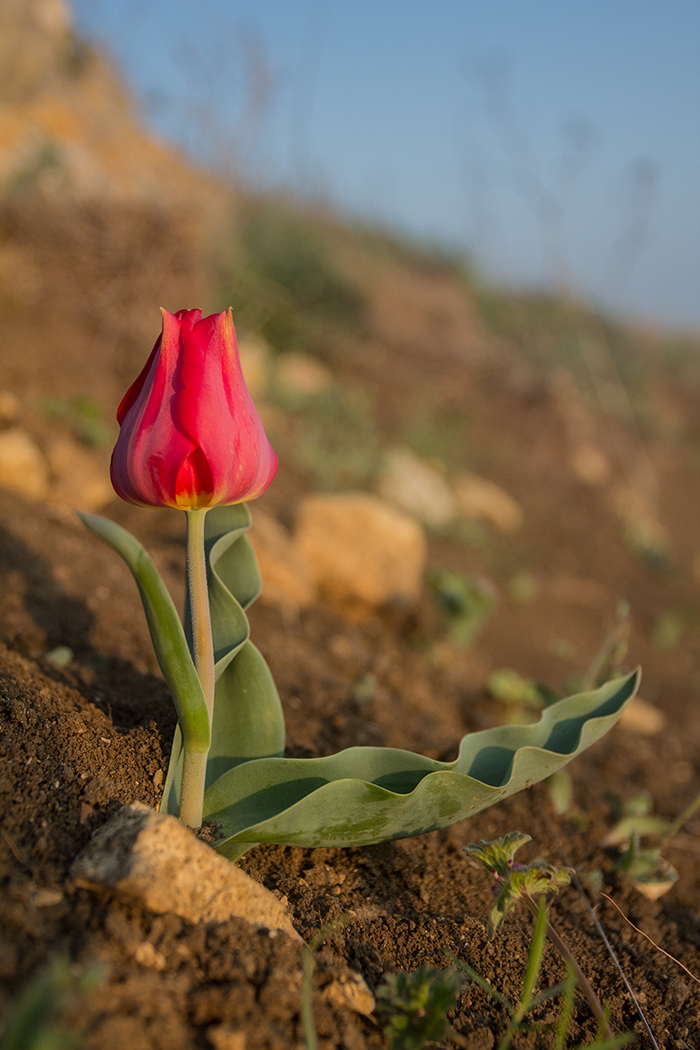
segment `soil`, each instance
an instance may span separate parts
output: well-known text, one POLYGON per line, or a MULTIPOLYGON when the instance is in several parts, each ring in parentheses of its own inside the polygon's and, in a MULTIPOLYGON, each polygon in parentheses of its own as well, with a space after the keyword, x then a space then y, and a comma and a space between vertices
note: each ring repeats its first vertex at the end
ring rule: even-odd
MULTIPOLYGON (((617 479, 644 460, 657 480, 666 557, 650 559, 627 544, 607 486, 581 482, 564 453, 570 435, 557 383, 527 371, 515 349, 499 346, 473 317, 453 332, 445 318, 455 293, 447 278, 411 274, 404 289, 415 312, 424 296, 423 322, 390 340, 383 305, 351 356, 335 358, 338 374, 371 390, 386 429, 421 390, 452 409, 457 398, 470 422, 471 465, 505 486, 525 509, 525 525, 516 535, 486 531, 480 544, 446 532, 431 535, 430 564, 488 576, 500 591, 498 605, 472 649, 454 650, 428 593, 416 609, 383 609, 351 623, 321 603, 294 615, 261 598, 251 611, 252 636, 271 665, 287 714, 289 754, 326 754, 354 744, 385 744, 450 759, 462 734, 504 721, 509 710, 487 694, 489 672, 508 666, 561 692, 584 673, 614 627, 616 604, 624 598, 632 609, 624 668, 643 664, 643 693, 665 720, 655 732, 624 724, 571 765, 573 804, 561 815, 546 784, 533 787, 464 823, 410 840, 349 851, 258 846, 241 859, 241 868, 285 900, 303 939, 320 938, 313 974, 313 1011, 319 1047, 378 1048, 387 1045, 379 1022, 335 1001, 327 992, 345 965, 360 973, 374 992, 386 973, 449 965, 448 951, 471 966, 512 1002, 519 998, 533 922, 527 909, 517 910, 492 940, 488 938, 489 875, 468 862, 463 847, 519 829, 533 838, 522 854, 600 874, 603 889, 646 938, 594 889, 588 892, 659 1047, 668 1050, 700 1049, 700 819, 696 813, 663 849, 680 878, 660 900, 648 900, 614 867, 620 850, 602 844, 613 823, 610 798, 650 793, 655 813, 673 820, 700 792, 700 602, 693 572, 700 512, 700 478, 693 454, 700 395, 679 385, 656 389, 673 406, 675 425, 638 435, 623 421, 597 418, 604 448, 618 450, 617 479), (537 577, 539 588, 529 602, 517 601, 509 582, 523 572, 537 577), (679 617, 680 640, 659 634, 662 613, 679 617)), ((5 1017, 47 964, 68 959, 75 979, 100 967, 94 986, 66 1000, 62 1024, 81 1036, 85 1050, 302 1047, 302 951, 296 943, 236 920, 209 926, 147 912, 75 887, 68 874, 73 860, 95 830, 132 799, 158 806, 174 723, 173 708, 155 662, 134 584, 115 555, 85 533, 68 509, 0 493, 0 788, 3 816, 0 834, 0 1010, 5 1017), (50 652, 60 645, 72 650, 70 663, 58 667, 50 652)), ((67 396, 78 375, 108 413, 140 366, 132 338, 117 331, 96 368, 99 328, 82 297, 89 267, 74 277, 47 255, 47 311, 6 309, 0 320, 3 355, 0 385, 23 399, 25 423, 47 447, 58 424, 41 415, 41 399, 54 389, 67 396)), ((653 1045, 577 890, 567 887, 552 904, 551 918, 601 999, 609 1003, 612 1029, 635 1032, 639 1050, 653 1045)), ((133 530, 151 551, 178 603, 183 599, 184 525, 176 512, 135 510, 114 500, 103 512, 133 530)), ((476 984, 467 980, 449 1021, 473 1050, 495 1048, 507 1027, 507 1011, 476 984)), ((280 477, 259 504, 285 523, 312 483, 278 441, 280 477)), ((568 1045, 586 1044, 597 1028, 585 1000, 577 996, 568 1045)), ((553 947, 547 946, 540 987, 561 982, 565 967, 553 947)), ((552 1031, 520 1032, 513 1045, 523 1050, 552 1046, 552 1031)), ((558 1017, 558 999, 541 1006, 535 1019, 549 1025, 558 1017)), ((402 316, 400 274, 391 286, 397 327, 402 316)), ((161 297, 173 310, 183 304, 166 282, 161 297)))

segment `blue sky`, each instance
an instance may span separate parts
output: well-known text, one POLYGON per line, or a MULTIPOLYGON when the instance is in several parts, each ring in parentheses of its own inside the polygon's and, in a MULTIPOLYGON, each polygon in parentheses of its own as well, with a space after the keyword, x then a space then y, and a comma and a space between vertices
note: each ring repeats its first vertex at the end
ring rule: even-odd
POLYGON ((328 199, 350 214, 377 220, 468 253, 487 277, 517 286, 557 285, 574 289, 617 312, 676 326, 700 327, 700 5, 694 0, 237 0, 73 0, 79 31, 109 48, 124 71, 151 126, 201 159, 233 170, 259 185, 283 186, 312 197, 328 199))

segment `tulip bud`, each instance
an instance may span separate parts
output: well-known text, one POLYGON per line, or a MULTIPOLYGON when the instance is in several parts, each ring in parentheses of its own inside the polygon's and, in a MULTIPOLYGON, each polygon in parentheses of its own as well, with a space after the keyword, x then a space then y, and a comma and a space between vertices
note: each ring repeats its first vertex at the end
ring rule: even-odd
POLYGON ((112 456, 111 479, 117 494, 129 503, 148 506, 166 506, 188 510, 242 502, 259 496, 270 484, 277 470, 277 456, 268 441, 242 374, 231 310, 203 318, 200 310, 181 310, 174 314, 162 309, 163 329, 145 366, 121 402, 117 414, 121 430, 112 456))

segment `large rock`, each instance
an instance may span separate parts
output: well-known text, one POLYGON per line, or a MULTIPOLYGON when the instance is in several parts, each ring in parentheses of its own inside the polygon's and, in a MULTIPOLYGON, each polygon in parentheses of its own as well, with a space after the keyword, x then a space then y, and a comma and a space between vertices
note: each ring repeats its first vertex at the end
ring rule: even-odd
POLYGON ((254 925, 284 932, 296 940, 300 940, 283 905, 274 895, 204 843, 174 817, 162 815, 139 803, 134 803, 119 811, 109 822, 98 830, 72 866, 71 876, 77 885, 92 890, 107 890, 119 898, 140 904, 157 913, 173 912, 190 922, 222 922, 233 916, 242 918, 254 925))
POLYGON ((448 483, 439 471, 406 448, 394 448, 385 454, 382 468, 377 484, 377 490, 380 496, 391 501, 427 525, 440 526, 448 523, 456 514, 455 499, 448 483))
POLYGON ((416 600, 420 593, 427 551, 425 536, 419 522, 374 495, 363 493, 337 495, 318 495, 306 498, 299 508, 295 536, 297 549, 308 565, 321 594, 343 611, 354 615, 393 601, 410 602, 416 600))

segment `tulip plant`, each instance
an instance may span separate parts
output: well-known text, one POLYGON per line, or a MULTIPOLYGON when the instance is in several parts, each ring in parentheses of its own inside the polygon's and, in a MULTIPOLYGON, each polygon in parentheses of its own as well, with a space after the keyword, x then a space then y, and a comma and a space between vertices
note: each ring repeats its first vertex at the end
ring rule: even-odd
POLYGON ((443 763, 408 751, 358 746, 327 757, 301 759, 283 758, 285 732, 282 708, 269 668, 251 640, 245 611, 258 595, 261 587, 255 556, 246 535, 251 522, 246 504, 269 487, 278 465, 242 375, 231 311, 203 318, 200 310, 183 310, 173 314, 163 310, 163 329, 145 366, 117 409, 120 432, 112 457, 111 478, 118 496, 135 505, 184 509, 187 519, 187 598, 183 624, 160 576, 142 545, 124 529, 102 517, 81 514, 85 526, 121 554, 137 582, 157 658, 176 707, 178 722, 161 806, 195 829, 206 819, 219 827, 216 849, 234 861, 255 843, 270 842, 308 846, 354 846, 414 835, 452 824, 555 772, 609 730, 637 690, 637 672, 550 705, 535 725, 499 727, 463 737, 456 760, 443 763))

